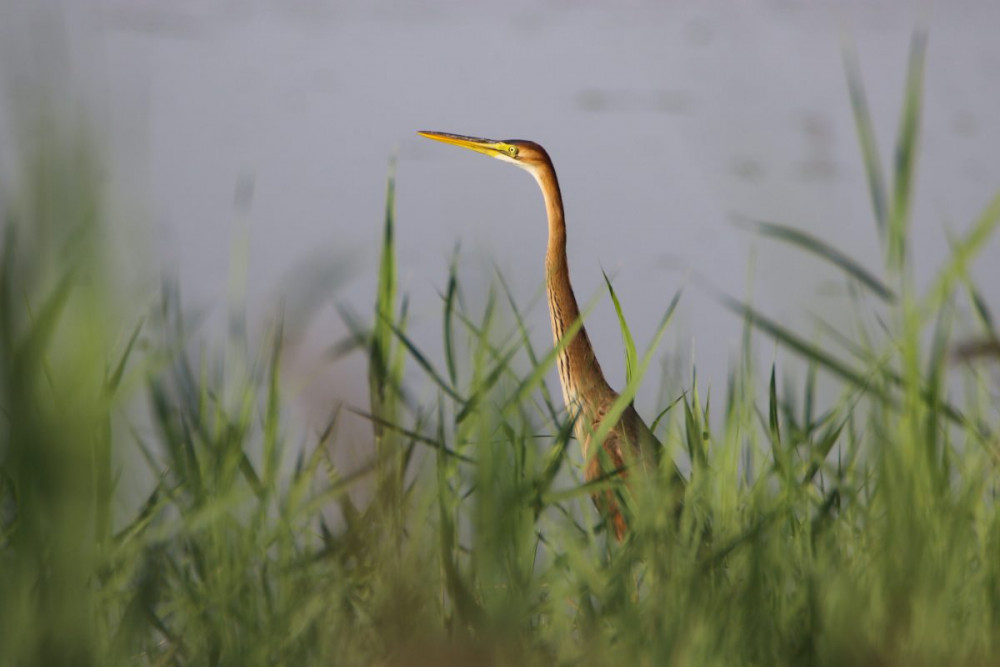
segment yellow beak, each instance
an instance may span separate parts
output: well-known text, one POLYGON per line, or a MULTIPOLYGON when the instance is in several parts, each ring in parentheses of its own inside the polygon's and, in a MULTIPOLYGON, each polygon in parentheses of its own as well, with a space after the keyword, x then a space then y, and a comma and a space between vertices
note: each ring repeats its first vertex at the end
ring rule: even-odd
POLYGON ((440 132, 426 131, 418 131, 418 134, 428 138, 465 148, 488 155, 494 156, 505 151, 503 143, 494 140, 453 134, 440 132))

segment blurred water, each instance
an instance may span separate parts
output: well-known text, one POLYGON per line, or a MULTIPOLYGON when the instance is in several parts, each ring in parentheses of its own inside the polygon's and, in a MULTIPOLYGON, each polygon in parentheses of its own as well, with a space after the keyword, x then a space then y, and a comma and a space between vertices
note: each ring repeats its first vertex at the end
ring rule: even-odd
MULTIPOLYGON (((336 294, 367 317, 372 298, 388 161, 398 154, 398 236, 401 280, 411 299, 415 338, 434 353, 440 348, 440 296, 452 247, 461 242, 466 293, 472 303, 483 294, 496 263, 525 305, 542 285, 545 226, 541 199, 530 177, 500 163, 421 139, 414 130, 430 129, 501 138, 530 138, 545 145, 555 160, 568 210, 570 262, 577 293, 583 301, 603 289, 602 267, 612 276, 639 345, 645 345, 676 289, 686 284, 684 299, 662 348, 672 366, 686 370, 696 361, 701 382, 722 391, 728 362, 737 356, 740 323, 690 278, 695 273, 809 334, 808 312, 842 324, 851 307, 836 271, 733 226, 734 214, 792 224, 832 242, 877 273, 882 265, 844 79, 840 46, 843 34, 856 41, 886 167, 898 121, 909 39, 921 15, 931 27, 923 129, 914 212, 913 258, 921 282, 927 281, 947 251, 946 230, 964 230, 1000 184, 1000 126, 993 119, 1000 96, 1000 4, 990 0, 952 0, 927 13, 920 2, 811 2, 790 0, 588 3, 518 1, 498 3, 300 0, 208 1, 93 0, 47 4, 60 18, 47 34, 54 44, 65 38, 69 65, 56 74, 78 83, 113 149, 112 178, 137 265, 177 271, 187 300, 224 312, 234 233, 249 225, 248 297, 251 329, 289 292, 288 274, 306 267, 353 265, 353 280, 327 274, 321 284, 344 285, 336 294)), ((319 424, 339 398, 365 406, 364 363, 359 356, 316 371, 322 350, 345 333, 328 304, 298 341, 290 376, 309 419, 319 424)), ((45 68, 52 47, 32 33, 36 2, 4 0, 0 5, 7 56, 2 71, 8 81, 45 68)), ((606 297, 593 312, 587 326, 613 386, 622 384, 621 342, 611 306, 606 297)), ((991 306, 1000 310, 1000 246, 995 242, 976 271, 991 306)), ((538 345, 551 339, 543 300, 529 314, 538 345)), ((641 413, 655 412, 655 380, 638 398, 641 413)), ((10 175, 12 138, 0 142, 0 165, 10 175)), ((139 288, 151 291, 160 272, 153 269, 139 288)))

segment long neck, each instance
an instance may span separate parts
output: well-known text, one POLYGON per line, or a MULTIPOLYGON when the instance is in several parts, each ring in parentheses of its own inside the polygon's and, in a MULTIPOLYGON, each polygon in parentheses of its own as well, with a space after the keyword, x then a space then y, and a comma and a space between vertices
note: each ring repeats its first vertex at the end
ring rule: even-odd
MULTIPOLYGON (((555 172, 550 163, 537 168, 534 173, 544 196, 548 220, 548 242, 546 256, 546 284, 554 341, 558 343, 565 333, 580 316, 579 308, 570 281, 566 250, 566 229, 561 195, 555 172)), ((563 395, 568 409, 572 410, 575 404, 585 409, 599 399, 613 393, 606 381, 585 329, 582 325, 577 333, 558 355, 559 374, 563 395)))

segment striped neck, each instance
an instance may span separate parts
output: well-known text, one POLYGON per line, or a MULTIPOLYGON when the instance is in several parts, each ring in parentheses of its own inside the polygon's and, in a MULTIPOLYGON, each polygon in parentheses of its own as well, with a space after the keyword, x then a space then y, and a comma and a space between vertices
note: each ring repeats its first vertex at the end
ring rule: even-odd
MULTIPOLYGON (((566 249, 566 228, 560 190, 554 169, 550 162, 532 170, 544 196, 548 220, 548 240, 546 256, 546 287, 554 341, 558 343, 580 314, 578 305, 570 281, 566 249)), ((579 408, 590 413, 589 406, 601 404, 601 399, 615 395, 605 379, 585 329, 582 325, 574 337, 560 352, 557 359, 561 386, 567 409, 574 415, 579 408)), ((590 426, 578 422, 577 432, 586 431, 590 426)), ((595 418, 594 414, 586 414, 591 419, 595 418)))

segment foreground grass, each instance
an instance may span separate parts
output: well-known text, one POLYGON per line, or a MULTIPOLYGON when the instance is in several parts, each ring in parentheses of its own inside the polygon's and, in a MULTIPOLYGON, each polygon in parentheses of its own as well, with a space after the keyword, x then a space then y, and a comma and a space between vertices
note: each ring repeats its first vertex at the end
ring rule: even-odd
MULTIPOLYGON (((997 334, 968 269, 1000 221, 1000 197, 985 206, 923 295, 911 287, 906 244, 919 115, 923 37, 916 36, 891 188, 880 169, 857 69, 847 68, 876 221, 887 254, 883 279, 828 246, 789 228, 760 222, 759 231, 841 267, 858 296, 858 322, 831 330, 822 341, 804 339, 741 302, 724 300, 745 322, 745 356, 731 374, 727 394, 709 401, 693 380, 654 426, 671 456, 690 460, 689 483, 680 513, 667 492, 671 470, 628 493, 634 531, 623 546, 607 540, 579 474, 580 461, 560 402, 545 391, 555 353, 532 348, 517 304, 501 283, 476 310, 465 309, 454 262, 442 298, 442 354, 421 350, 407 336, 405 300, 396 287, 392 184, 389 190, 377 297, 370 323, 346 316, 369 359, 370 407, 375 449, 371 464, 346 474, 331 463, 337 411, 328 428, 303 445, 282 406, 280 322, 258 351, 233 340, 219 357, 194 341, 175 291, 165 288, 161 303, 137 324, 117 325, 108 259, 101 253, 102 215, 91 150, 68 141, 46 144, 26 158, 32 176, 7 211, 0 281, 0 659, 5 664, 611 664, 993 664, 1000 650, 1000 514, 997 509, 997 390, 978 356, 956 364, 952 336, 966 302, 984 343, 965 350, 991 350, 997 334), (753 339, 766 336, 806 362, 806 373, 779 393, 780 369, 754 366, 753 339), (138 509, 123 501, 122 480, 136 473, 121 463, 140 456, 154 481, 138 509), (840 399, 821 406, 815 388, 822 377, 840 383, 840 399), (369 500, 357 505, 349 493, 360 482, 374 487, 369 500), (149 409, 133 409, 138 395, 149 409)), ((626 396, 644 382, 650 356, 636 351, 622 315, 629 381, 626 396)))

